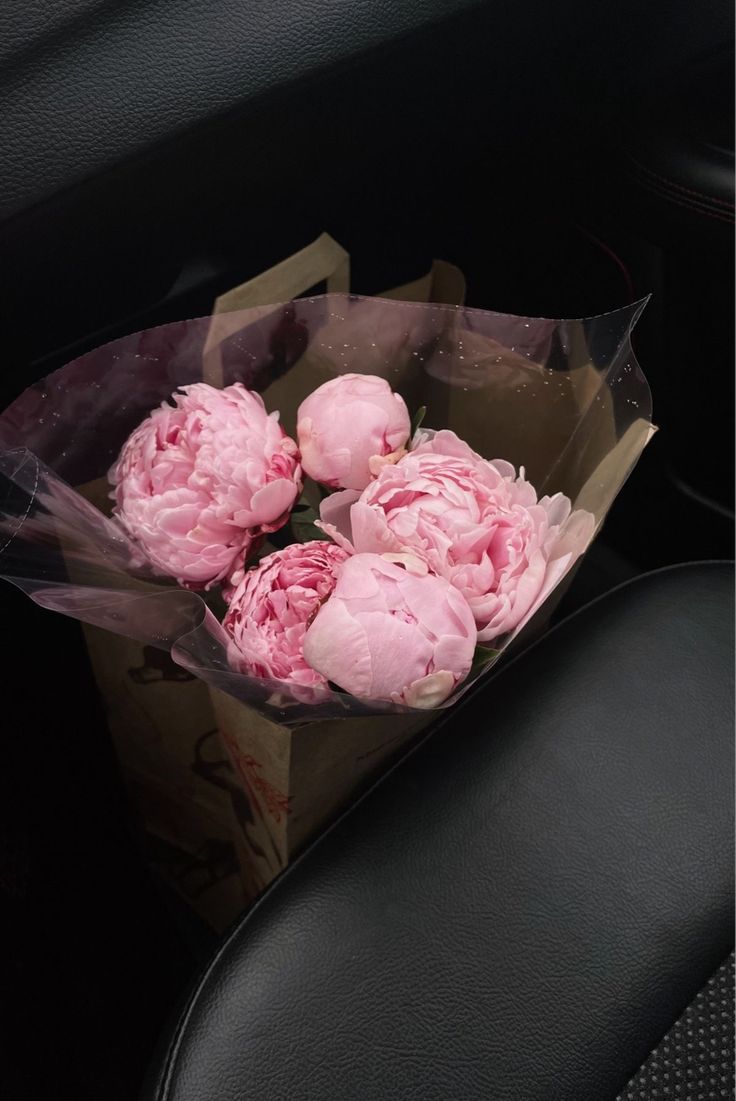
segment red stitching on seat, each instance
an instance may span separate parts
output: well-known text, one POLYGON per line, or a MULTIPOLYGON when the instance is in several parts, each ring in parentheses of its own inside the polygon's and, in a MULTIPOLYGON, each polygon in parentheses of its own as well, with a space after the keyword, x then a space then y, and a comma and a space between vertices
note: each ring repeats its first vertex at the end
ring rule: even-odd
POLYGON ((693 213, 702 215, 717 220, 722 223, 731 226, 734 224, 734 216, 730 217, 723 213, 706 209, 702 206, 690 201, 683 197, 677 197, 662 187, 651 182, 643 181, 644 185, 654 194, 693 213))
POLYGON ((688 188, 677 182, 659 174, 637 159, 631 156, 632 162, 643 171, 668 186, 706 201, 723 206, 730 210, 734 209, 734 202, 722 199, 688 188))

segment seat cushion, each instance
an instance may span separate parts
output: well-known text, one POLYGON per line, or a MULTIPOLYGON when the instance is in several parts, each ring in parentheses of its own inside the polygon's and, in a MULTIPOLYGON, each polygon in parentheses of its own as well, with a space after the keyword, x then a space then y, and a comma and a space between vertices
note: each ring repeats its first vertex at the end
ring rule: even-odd
POLYGON ((662 570, 625 586, 576 614, 455 709, 443 725, 288 870, 231 934, 193 992, 146 1094, 161 1101, 217 1101, 385 1098, 489 1100, 614 1099, 733 946, 732 762, 733 574, 728 564, 706 564, 662 570))
POLYGON ((736 1096, 736 1078, 734 1064, 734 989, 735 981, 734 956, 732 952, 660 1042, 619 1097, 618 1101, 684 1101, 688 1098, 728 1101, 736 1096))
POLYGON ((639 126, 631 136, 626 166, 650 237, 669 249, 682 247, 685 242, 694 241, 699 248, 717 243, 732 252, 734 220, 734 63, 733 48, 729 45, 726 56, 689 80, 684 79, 676 93, 667 95, 665 105, 658 110, 644 111, 639 126))

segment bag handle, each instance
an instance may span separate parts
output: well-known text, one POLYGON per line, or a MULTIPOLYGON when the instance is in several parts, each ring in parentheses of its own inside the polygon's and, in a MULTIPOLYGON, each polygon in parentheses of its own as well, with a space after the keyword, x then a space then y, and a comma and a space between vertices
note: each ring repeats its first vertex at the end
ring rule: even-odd
POLYGON ((328 292, 348 292, 350 288, 350 254, 327 233, 322 233, 316 240, 266 271, 219 296, 215 301, 213 314, 218 315, 232 311, 290 301, 322 282, 326 282, 328 292))
MULTIPOLYGON (((348 293, 350 289, 350 257, 348 252, 327 233, 322 233, 316 240, 266 271, 220 295, 215 301, 203 358, 203 379, 216 387, 223 386, 223 372, 219 345, 240 328, 241 320, 236 311, 250 309, 254 311, 253 321, 268 314, 324 281, 328 292, 348 293)), ((419 303, 433 302, 455 305, 464 304, 466 286, 464 274, 457 266, 441 260, 434 260, 429 272, 418 279, 382 293, 379 297, 419 303)))
POLYGON ((384 291, 378 297, 402 301, 424 303, 434 303, 460 306, 464 304, 466 291, 466 282, 464 274, 457 266, 445 261, 435 259, 430 270, 424 276, 401 286, 384 291))
POLYGON ((350 283, 350 254, 327 233, 322 233, 316 240, 266 271, 220 295, 216 300, 203 354, 203 380, 220 389, 224 380, 220 350, 220 345, 240 328, 242 323, 237 311, 253 309, 255 321, 259 307, 264 317, 321 282, 326 282, 328 292, 348 292, 350 283))

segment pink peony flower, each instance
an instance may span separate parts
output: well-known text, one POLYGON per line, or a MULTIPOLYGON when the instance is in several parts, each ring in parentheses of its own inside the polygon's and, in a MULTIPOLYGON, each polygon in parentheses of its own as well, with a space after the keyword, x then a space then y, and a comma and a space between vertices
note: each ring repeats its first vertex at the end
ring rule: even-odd
POLYGON ((278 424, 278 413, 267 414, 261 397, 237 383, 220 390, 198 382, 173 395, 174 406, 162 402, 130 436, 108 475, 114 488, 115 514, 132 537, 141 545, 153 567, 191 587, 208 586, 226 577, 250 550, 255 538, 282 526, 301 490, 301 472, 297 447, 278 424))
POLYGON ((304 544, 294 543, 266 557, 254 568, 247 571, 232 596, 223 624, 231 639, 228 649, 228 660, 234 670, 255 676, 275 679, 308 686, 323 685, 326 679, 306 663, 303 653, 303 643, 307 625, 333 590, 339 568, 348 557, 345 551, 326 541, 313 541, 304 544))
POLYGON ((490 642, 521 628, 584 551, 594 532, 594 517, 581 509, 572 513, 570 500, 561 493, 539 499, 533 486, 505 460, 485 461, 451 431, 444 430, 424 439, 394 466, 386 467, 358 498, 346 492, 328 497, 321 512, 325 530, 352 551, 380 553, 408 551, 422 558, 433 572, 449 580, 464 594, 475 616, 479 642, 490 642))
POLYGON ((315 480, 333 488, 363 489, 382 465, 400 456, 409 437, 411 426, 408 412, 402 397, 393 392, 385 379, 373 375, 345 374, 330 380, 319 387, 302 402, 297 413, 297 434, 304 471, 315 480))
POLYGON ((304 638, 304 658, 319 673, 356 697, 397 702, 418 708, 437 707, 470 672, 476 643, 476 631, 472 613, 464 597, 446 581, 427 572, 423 563, 409 555, 401 556, 407 568, 376 554, 359 554, 348 558, 342 567, 332 596, 320 609, 304 638))

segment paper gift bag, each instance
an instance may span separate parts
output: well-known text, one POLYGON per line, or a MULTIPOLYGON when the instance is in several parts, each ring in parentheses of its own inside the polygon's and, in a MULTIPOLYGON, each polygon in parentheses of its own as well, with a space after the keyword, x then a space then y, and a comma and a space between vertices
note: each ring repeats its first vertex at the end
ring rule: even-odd
POLYGON ((426 716, 388 715, 310 722, 291 727, 272 722, 250 707, 215 689, 211 690, 219 732, 254 813, 249 821, 241 821, 243 849, 248 855, 258 890, 266 885, 287 866, 291 859, 351 802, 418 736, 430 719, 426 716))
MULTIPOLYGON (((255 894, 254 882, 246 877, 248 869, 239 852, 241 830, 234 812, 232 793, 240 787, 217 731, 209 693, 203 682, 176 664, 167 651, 83 622, 85 642, 113 742, 133 805, 145 828, 147 854, 154 869, 216 931, 224 930, 255 894)), ((106 478, 78 487, 80 493, 106 515, 112 510, 106 478)), ((80 576, 82 568, 67 541, 66 567, 71 581, 90 581, 80 576)))
MULTIPOLYGON (((438 263, 424 279, 393 292, 403 301, 383 301, 342 293, 290 299, 318 278, 345 287, 348 254, 325 235, 272 271, 222 296, 214 316, 151 329, 95 350, 27 390, 0 419, 1 468, 11 487, 2 520, 6 540, 1 574, 23 587, 38 603, 87 622, 90 653, 131 788, 140 804, 157 866, 208 922, 221 929, 436 715, 363 700, 329 687, 312 691, 232 670, 217 593, 198 594, 146 572, 134 545, 103 515, 111 506, 105 473, 132 429, 176 388, 204 380, 218 386, 240 383, 261 393, 293 434, 298 403, 321 382, 353 370, 383 376, 414 413, 425 404, 429 430, 452 429, 488 459, 499 457, 524 467, 540 494, 564 493, 578 511, 561 533, 546 584, 555 586, 602 519, 650 434, 651 398, 628 339, 642 303, 600 317, 568 322, 521 318, 410 300, 431 295, 461 299, 465 286, 458 270, 438 263)), ((549 601, 543 587, 537 617, 524 628, 526 637, 546 619, 562 590, 558 583, 549 601)), ((492 650, 447 704, 449 708, 500 653, 492 650)), ((515 641, 514 633, 499 638, 500 648, 515 641)))
POLYGON ((230 790, 238 785, 216 729, 210 699, 201 682, 174 664, 169 653, 85 624, 85 638, 106 717, 126 783, 147 834, 147 849, 151 864, 183 898, 190 902, 207 923, 217 930, 224 929, 248 902, 237 847, 239 827, 233 813, 230 790))
MULTIPOLYGON (((306 843, 310 840, 417 735, 427 719, 394 715, 306 724, 293 728, 270 722, 249 707, 217 691, 175 664, 167 651, 85 624, 84 631, 91 662, 125 778, 146 830, 149 857, 157 872, 218 932, 226 928, 306 843)), ((276 309, 271 303, 287 302, 324 281, 331 292, 349 289, 349 255, 325 233, 311 245, 217 300, 205 349, 204 378, 214 385, 222 385, 218 347, 233 333, 230 311, 261 307, 265 318, 276 309)), ((464 278, 457 268, 438 260, 423 278, 385 294, 404 301, 462 303, 465 290, 464 278)), ((263 395, 269 409, 280 408, 285 425, 294 420, 297 406, 304 396, 302 384, 317 385, 312 368, 302 378, 298 361, 290 364, 287 332, 283 354, 290 369, 267 388, 263 395)), ((110 513, 109 485, 104 477, 77 489, 104 513, 110 513)), ((70 576, 77 566, 69 560, 70 576)))

